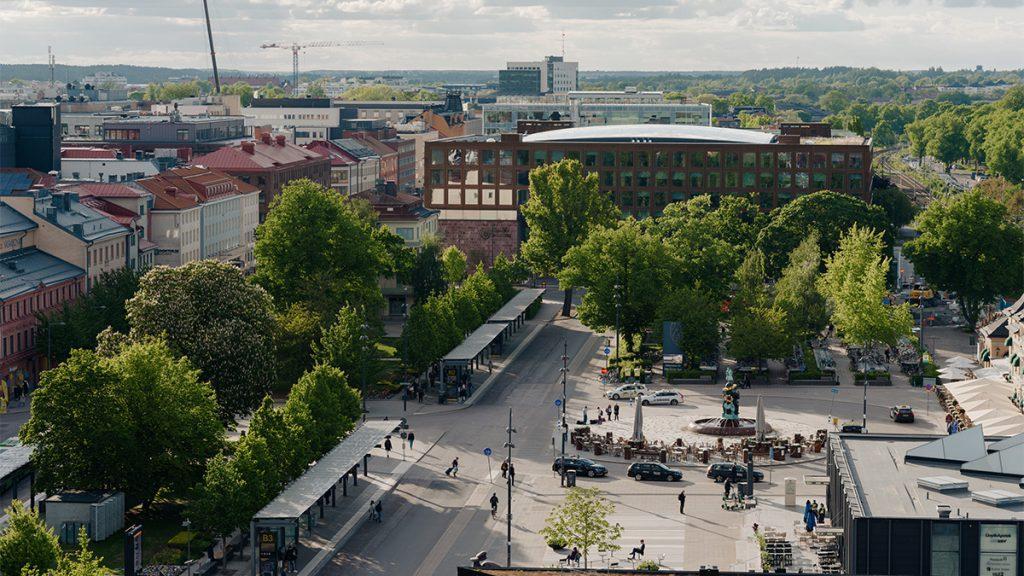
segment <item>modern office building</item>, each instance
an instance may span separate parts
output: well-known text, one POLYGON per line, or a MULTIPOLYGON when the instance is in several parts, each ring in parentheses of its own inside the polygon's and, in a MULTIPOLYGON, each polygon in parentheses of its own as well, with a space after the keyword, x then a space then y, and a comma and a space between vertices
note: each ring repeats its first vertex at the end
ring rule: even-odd
POLYGON ((61 169, 60 149, 61 145, 61 110, 57 103, 41 103, 29 105, 17 105, 12 107, 12 122, 15 132, 15 166, 30 168, 46 173, 61 169))
POLYGON ((667 102, 661 92, 641 92, 633 91, 576 91, 561 95, 540 97, 518 97, 502 98, 496 103, 483 105, 483 130, 485 134, 497 134, 516 131, 519 121, 569 121, 576 127, 610 125, 639 124, 675 124, 711 126, 711 108, 708 104, 667 102))
POLYGON ((1024 545, 1020 535, 1024 526, 1024 492, 1018 484, 1024 474, 1024 435, 1003 438, 985 437, 981 426, 947 436, 830 434, 827 455, 828 482, 827 505, 833 527, 843 529, 841 563, 845 574, 924 576, 1012 576, 1024 570, 1024 545))
POLYGON ((358 159, 359 163, 359 173, 351 181, 351 194, 374 189, 381 178, 382 166, 382 159, 376 152, 360 140, 352 138, 330 140, 330 144, 340 149, 346 153, 358 159))
POLYGON ((505 71, 499 71, 499 95, 533 95, 553 93, 565 93, 576 90, 578 86, 578 62, 566 62, 562 56, 547 56, 541 61, 527 61, 507 62, 505 71), (535 86, 537 90, 533 92, 527 92, 535 86))
POLYGON ((332 107, 330 99, 324 98, 259 98, 252 101, 249 107, 244 108, 243 113, 246 126, 251 133, 254 127, 268 127, 274 132, 291 134, 293 143, 301 145, 312 141, 336 138, 341 136, 340 108, 332 107))
POLYGON ((211 151, 240 140, 244 135, 244 118, 222 116, 214 117, 192 116, 182 116, 177 113, 166 116, 142 116, 130 118, 108 119, 102 123, 103 140, 106 144, 115 145, 132 151, 139 150, 150 152, 160 148, 187 148, 196 153, 211 151))
POLYGON ((444 101, 335 101, 332 105, 340 110, 342 119, 372 120, 376 119, 385 120, 388 124, 393 125, 405 123, 409 118, 415 117, 432 108, 445 105, 444 101))
POLYGON ((458 246, 477 261, 490 261, 492 251, 513 255, 525 233, 517 207, 528 199, 529 170, 565 158, 579 159, 585 171, 598 174, 601 191, 613 200, 624 214, 640 218, 659 215, 668 203, 686 200, 697 195, 752 194, 765 211, 782 205, 803 194, 827 188, 870 201, 871 151, 869 138, 847 136, 813 138, 756 131, 680 125, 628 125, 562 129, 526 135, 506 134, 446 139, 426 143, 427 180, 424 191, 426 207, 439 210, 444 241, 458 246))

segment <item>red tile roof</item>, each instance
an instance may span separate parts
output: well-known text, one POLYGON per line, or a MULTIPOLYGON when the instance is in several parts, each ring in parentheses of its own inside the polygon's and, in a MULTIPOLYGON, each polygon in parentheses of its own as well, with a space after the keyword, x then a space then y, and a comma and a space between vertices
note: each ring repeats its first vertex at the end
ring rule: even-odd
POLYGON ((127 184, 111 183, 79 183, 69 187, 67 189, 78 191, 81 196, 87 195, 102 198, 139 198, 147 196, 147 192, 138 189, 127 184))
POLYGON ((93 196, 80 197, 81 204, 89 207, 105 215, 112 220, 131 230, 139 215, 132 211, 113 203, 106 199, 93 196))
POLYGON ((264 170, 321 160, 323 156, 315 152, 287 142, 279 142, 271 137, 269 144, 262 140, 247 141, 238 145, 222 147, 212 152, 193 159, 192 164, 222 170, 264 170))
POLYGON ((304 147, 315 152, 322 156, 328 157, 331 161, 332 166, 349 166, 358 164, 358 159, 336 146, 322 141, 317 141, 309 143, 304 147))
POLYGON ((71 147, 61 149, 61 158, 70 159, 116 159, 117 150, 101 148, 79 148, 71 147))
POLYGON ((191 166, 167 170, 153 177, 138 180, 137 183, 154 195, 154 210, 178 210, 191 208, 201 203, 228 195, 245 194, 258 192, 259 188, 246 183, 225 173, 202 166, 191 166))

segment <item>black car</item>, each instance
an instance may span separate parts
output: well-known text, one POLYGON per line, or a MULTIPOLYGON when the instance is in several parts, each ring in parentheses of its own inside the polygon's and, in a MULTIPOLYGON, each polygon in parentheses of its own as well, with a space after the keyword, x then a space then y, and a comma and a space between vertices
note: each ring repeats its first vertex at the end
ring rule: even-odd
MULTIPOLYGON (((606 476, 608 471, 605 466, 598 464, 591 460, 583 458, 571 458, 567 457, 565 460, 565 471, 574 471, 579 475, 585 475, 589 477, 597 477, 606 476)), ((561 458, 555 458, 552 468, 555 472, 560 472, 561 458)))
POLYGON ((845 433, 863 433, 863 426, 855 424, 845 424, 841 427, 840 432, 845 433))
POLYGON ((682 474, 679 470, 674 470, 663 464, 655 462, 638 462, 630 465, 627 471, 627 476, 633 478, 638 481, 650 479, 672 481, 678 481, 682 480, 682 474))
MULTIPOLYGON (((747 468, 741 464, 731 463, 716 463, 708 466, 706 476, 718 482, 723 482, 727 479, 736 482, 747 482, 747 468)), ((763 473, 756 470, 753 473, 754 482, 759 482, 763 480, 763 473)))
POLYGON ((894 422, 901 423, 913 423, 915 420, 915 416, 911 407, 907 405, 900 405, 898 406, 893 406, 890 411, 890 417, 894 422))

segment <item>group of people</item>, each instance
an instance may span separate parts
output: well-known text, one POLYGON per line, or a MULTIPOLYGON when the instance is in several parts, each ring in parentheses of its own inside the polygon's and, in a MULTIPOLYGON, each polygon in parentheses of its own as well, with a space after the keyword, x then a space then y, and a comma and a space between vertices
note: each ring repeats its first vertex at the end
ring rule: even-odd
POLYGON ((824 503, 818 503, 817 501, 807 500, 805 504, 805 510, 803 519, 807 532, 813 532, 815 527, 819 524, 823 523, 825 519, 826 507, 824 503))
POLYGON ((506 478, 510 484, 514 486, 515 472, 514 464, 507 459, 504 459, 501 465, 502 478, 506 478))
POLYGON ((378 501, 371 500, 369 504, 369 514, 370 520, 378 523, 382 523, 382 504, 380 499, 376 500, 378 501))
MULTIPOLYGON (((596 424, 602 424, 606 421, 619 420, 619 415, 620 409, 618 404, 614 405, 609 404, 606 409, 602 410, 598 408, 596 424)), ((584 406, 582 413, 582 417, 578 424, 589 425, 591 422, 588 415, 589 406, 584 406)))

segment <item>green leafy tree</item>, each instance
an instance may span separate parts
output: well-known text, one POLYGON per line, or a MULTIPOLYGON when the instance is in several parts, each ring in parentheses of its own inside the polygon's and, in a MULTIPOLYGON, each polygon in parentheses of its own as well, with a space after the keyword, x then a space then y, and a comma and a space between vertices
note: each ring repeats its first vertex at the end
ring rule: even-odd
POLYGON ((370 325, 364 315, 352 307, 346 306, 340 309, 332 325, 322 330, 321 338, 312 345, 315 363, 328 365, 338 369, 353 379, 361 379, 363 369, 369 382, 376 382, 383 368, 376 353, 380 333, 370 325))
POLYGON ((817 288, 821 259, 817 235, 813 232, 804 239, 790 255, 789 262, 775 286, 774 306, 785 313, 786 324, 785 329, 789 342, 797 343, 821 331, 827 323, 828 315, 824 299, 817 288))
POLYGON ((194 521, 197 528, 223 540, 237 529, 246 526, 251 518, 250 505, 246 500, 246 484, 252 480, 242 476, 234 462, 224 454, 218 454, 209 460, 202 483, 198 486, 189 504, 189 517, 194 521))
POLYGON ((62 555, 61 549, 56 536, 53 532, 35 512, 26 509, 20 500, 14 499, 11 506, 4 512, 8 515, 7 525, 0 533, 0 573, 12 576, 20 576, 32 570, 43 572, 56 568, 62 555))
POLYGON ((897 136, 890 124, 884 121, 879 121, 871 132, 872 144, 877 147, 886 148, 893 146, 897 143, 897 136))
POLYGON ((631 218, 612 228, 600 228, 593 231, 581 245, 571 248, 565 257, 565 266, 558 279, 566 285, 586 288, 579 310, 579 319, 585 325, 596 330, 603 330, 615 325, 617 302, 620 308, 619 325, 629 350, 633 350, 635 336, 650 327, 656 316, 669 275, 668 260, 664 246, 656 237, 645 232, 641 224, 631 218))
POLYGON ((465 278, 467 270, 467 260, 465 254, 455 246, 450 246, 442 252, 441 261, 444 281, 450 287, 456 286, 465 278))
POLYGON ((503 299, 490 275, 484 270, 482 264, 478 264, 476 270, 466 278, 460 288, 475 304, 477 309, 481 316, 480 321, 482 322, 498 311, 507 299, 503 299))
POLYGON ((311 83, 310 83, 306 91, 306 96, 312 98, 326 98, 326 92, 323 78, 316 81, 311 83))
POLYGON ((973 189, 983 195, 1000 203, 1006 208, 1008 216, 1019 222, 1024 219, 1024 187, 1014 184, 1001 177, 997 177, 984 180, 976 185, 973 189))
POLYGON ((293 388, 283 409, 286 421, 297 430, 304 443, 310 447, 314 455, 318 458, 332 448, 346 435, 351 431, 361 415, 360 399, 358 393, 348 386, 345 373, 334 367, 321 364, 315 367, 303 376, 293 388))
POLYGON ((775 359, 785 357, 791 350, 791 341, 787 336, 787 321, 786 312, 777 307, 756 305, 743 308, 732 312, 730 322, 730 339, 728 345, 729 354, 738 359, 752 359, 758 361, 765 359, 775 359))
POLYGON ((872 205, 880 207, 885 211, 890 236, 894 238, 898 235, 900 228, 912 222, 918 210, 910 199, 900 188, 893 186, 878 188, 872 191, 872 205))
POLYGON ((916 226, 920 236, 904 244, 904 255, 914 263, 915 269, 936 289, 955 291, 962 311, 969 327, 975 325, 982 307, 999 296, 1020 292, 1022 261, 1020 248, 1024 242, 1024 234, 1019 227, 1008 220, 1005 206, 981 193, 975 190, 955 197, 941 198, 933 202, 917 217, 916 226))
POLYGON ((950 111, 940 114, 929 119, 926 127, 925 134, 927 140, 926 153, 944 164, 946 172, 949 172, 953 163, 968 156, 969 152, 969 145, 965 135, 965 127, 963 121, 958 113, 950 111))
POLYGON ((164 337, 175 351, 187 357, 213 387, 224 419, 246 414, 254 410, 276 380, 275 323, 270 298, 264 290, 246 280, 238 269, 230 265, 205 259, 176 268, 156 267, 142 278, 139 290, 127 305, 132 337, 164 337))
POLYGON ((284 90, 280 87, 269 84, 259 89, 257 93, 254 93, 254 97, 262 99, 273 99, 284 98, 286 95, 284 90))
POLYGON ((833 113, 839 113, 848 107, 850 103, 849 96, 840 90, 832 90, 821 97, 819 104, 827 110, 833 113))
POLYGON ((199 374, 186 359, 177 358, 165 343, 156 340, 123 345, 112 356, 101 356, 92 351, 77 350, 61 365, 44 373, 33 397, 31 418, 21 431, 21 440, 34 446, 33 459, 39 471, 39 484, 50 492, 65 489, 117 489, 146 506, 160 493, 182 494, 202 477, 206 460, 222 446, 223 428, 217 416, 217 407, 211 388, 199 379, 199 374))
POLYGON ((303 304, 297 303, 275 314, 277 330, 275 336, 275 345, 277 356, 277 382, 275 389, 279 391, 286 391, 309 369, 313 366, 312 348, 314 341, 320 338, 322 332, 321 319, 319 315, 311 311, 303 304))
POLYGON ((925 154, 928 140, 926 133, 926 125, 923 121, 919 120, 905 126, 905 132, 908 138, 910 145, 910 149, 913 155, 918 158, 919 166, 925 154))
POLYGON ((239 81, 229 86, 222 87, 222 94, 235 95, 240 96, 240 101, 241 105, 246 107, 250 106, 253 99, 254 89, 247 83, 239 81))
POLYGON ((442 293, 445 289, 444 271, 441 261, 441 251, 440 244, 437 238, 431 235, 424 239, 418 251, 413 255, 409 280, 416 300, 422 300, 433 294, 442 293))
POLYGON ((422 372, 461 342, 464 336, 457 323, 451 299, 443 295, 435 295, 428 298, 423 302, 415 304, 403 330, 399 346, 400 353, 406 366, 416 373, 422 372))
POLYGON ((621 526, 610 521, 610 517, 615 511, 614 505, 605 498, 597 488, 584 488, 574 487, 569 490, 564 503, 554 508, 545 522, 545 527, 539 532, 547 539, 565 542, 567 546, 577 547, 583 556, 584 568, 588 567, 589 552, 593 549, 602 552, 614 551, 620 548, 617 542, 621 536, 621 526))
POLYGON ((516 285, 526 281, 529 273, 525 265, 519 259, 510 259, 500 252, 495 258, 488 275, 499 295, 500 302, 505 303, 517 293, 516 285))
POLYGON ((1002 111, 992 116, 992 123, 986 136, 984 147, 984 155, 989 168, 994 173, 1003 177, 1012 182, 1019 182, 1024 181, 1024 112, 1014 112, 1002 111))
POLYGON ((269 453, 273 455, 271 461, 260 461, 257 453, 254 458, 254 465, 269 466, 267 485, 272 497, 278 488, 299 475, 307 468, 308 464, 318 456, 311 445, 301 436, 299 429, 290 423, 283 410, 275 408, 272 399, 268 396, 253 414, 247 438, 254 436, 263 440, 269 453))
POLYGON ((842 236, 839 249, 826 259, 826 270, 818 281, 819 290, 826 297, 832 308, 831 319, 837 330, 847 342, 869 348, 881 344, 896 346, 901 338, 910 336, 913 323, 907 304, 896 306, 887 305, 883 301, 887 294, 886 279, 890 263, 889 259, 882 256, 884 245, 881 233, 855 226, 842 236))
POLYGON ((888 230, 885 212, 881 207, 871 206, 858 199, 846 194, 827 191, 819 191, 796 199, 774 212, 770 223, 761 230, 758 237, 757 246, 765 255, 767 275, 774 278, 780 273, 793 249, 813 230, 818 233, 822 257, 832 254, 838 246, 840 235, 854 225, 879 230, 888 230))
POLYGON ((484 320, 480 310, 470 293, 460 288, 448 289, 450 291, 444 296, 449 300, 456 324, 460 333, 464 336, 476 329, 484 320))
POLYGON ((274 200, 265 221, 258 229, 255 251, 259 264, 254 280, 269 292, 280 309, 301 302, 328 322, 345 304, 371 310, 379 309, 383 301, 377 278, 389 271, 390 259, 385 247, 374 235, 375 226, 360 215, 356 208, 336 194, 309 180, 303 179, 290 182, 274 200))
POLYGON ((78 539, 78 548, 72 552, 62 555, 55 570, 48 571, 45 576, 113 576, 114 572, 103 565, 102 559, 94 554, 89 548, 89 539, 87 529, 83 526, 79 528, 78 539))
MULTIPOLYGON (((537 168, 530 172, 530 198, 520 209, 530 231, 528 238, 521 248, 522 257, 535 273, 542 275, 560 275, 564 265, 563 261, 570 249, 580 245, 595 228, 612 226, 617 218, 617 211, 605 194, 600 193, 597 173, 584 174, 581 163, 575 160, 564 160, 537 168)), ((565 287, 562 316, 570 316, 574 286, 569 282, 565 287)), ((567 281, 571 276, 564 276, 567 281)))
POLYGON ((716 352, 719 342, 719 324, 721 314, 719 301, 699 288, 683 286, 672 290, 661 304, 659 315, 662 321, 677 322, 677 328, 673 333, 674 340, 689 367, 695 366, 703 358, 716 352))

